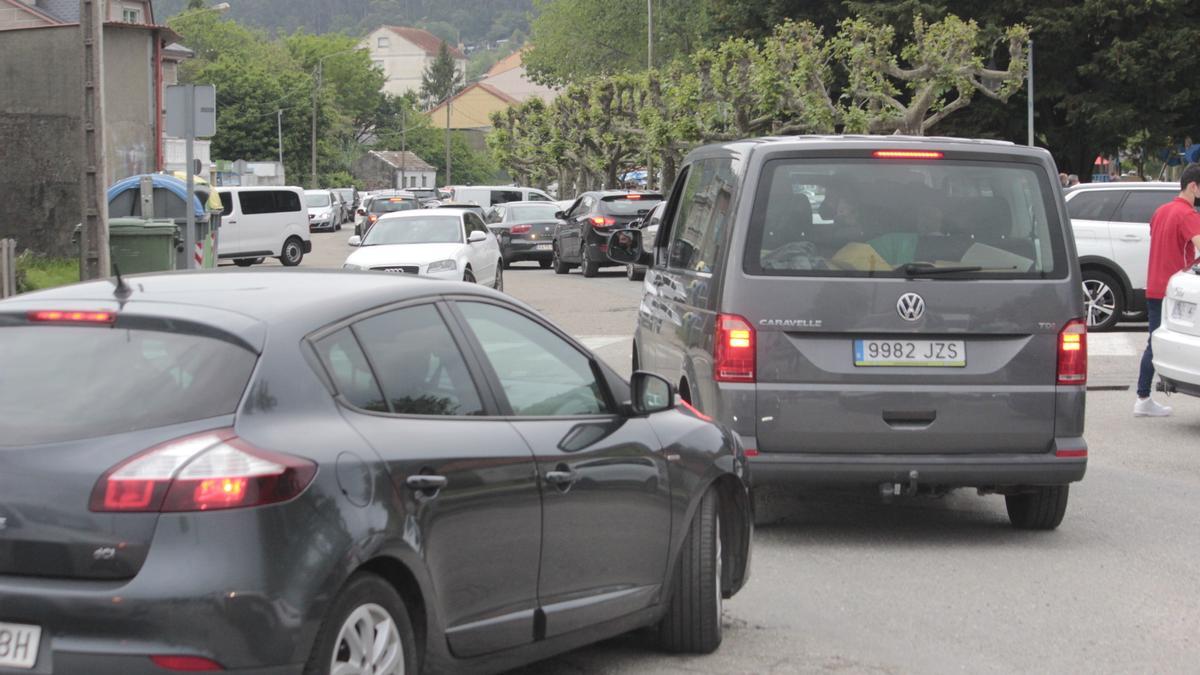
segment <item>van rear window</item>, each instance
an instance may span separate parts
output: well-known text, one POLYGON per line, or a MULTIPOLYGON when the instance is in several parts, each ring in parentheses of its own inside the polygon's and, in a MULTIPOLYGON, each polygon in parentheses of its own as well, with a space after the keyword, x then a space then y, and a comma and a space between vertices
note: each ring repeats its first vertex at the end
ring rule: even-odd
POLYGON ((965 268, 953 275, 977 278, 1065 278, 1067 268, 1062 226, 1047 177, 1036 165, 996 162, 778 159, 766 163, 751 216, 744 267, 749 274, 774 275, 865 277, 904 276, 907 265, 965 268))
POLYGON ((0 328, 0 446, 25 445, 68 441, 170 425, 233 413, 249 380, 257 358, 254 353, 231 343, 203 336, 138 329, 71 326, 16 326, 0 328))

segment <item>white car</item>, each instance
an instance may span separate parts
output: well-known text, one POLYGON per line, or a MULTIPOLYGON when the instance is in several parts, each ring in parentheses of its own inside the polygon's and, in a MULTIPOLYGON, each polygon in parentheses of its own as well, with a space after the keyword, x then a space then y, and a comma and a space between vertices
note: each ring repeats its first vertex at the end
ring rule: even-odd
POLYGON ((330 190, 305 190, 305 199, 308 212, 310 230, 317 230, 326 229, 332 231, 341 229, 341 206, 337 199, 330 190))
POLYGON ((461 280, 503 290, 503 267, 499 242, 476 213, 465 209, 421 209, 384 214, 368 231, 365 237, 352 236, 348 243, 358 249, 346 259, 343 269, 370 270, 415 274, 445 279, 461 280))
POLYGON ((1161 326, 1152 334, 1153 364, 1167 391, 1200 396, 1200 312, 1197 308, 1200 303, 1200 264, 1190 270, 1177 273, 1170 279, 1164 300, 1161 326))

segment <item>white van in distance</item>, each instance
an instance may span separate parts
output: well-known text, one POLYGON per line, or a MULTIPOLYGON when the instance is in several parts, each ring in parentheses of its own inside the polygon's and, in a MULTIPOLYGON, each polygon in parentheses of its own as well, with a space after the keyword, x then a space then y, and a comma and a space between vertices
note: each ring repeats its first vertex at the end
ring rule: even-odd
POLYGON ((249 266, 267 257, 277 257, 284 266, 299 265, 305 253, 311 252, 308 217, 303 189, 298 187, 249 187, 227 186, 217 190, 223 204, 222 221, 218 241, 218 258, 231 259, 239 266, 249 266))

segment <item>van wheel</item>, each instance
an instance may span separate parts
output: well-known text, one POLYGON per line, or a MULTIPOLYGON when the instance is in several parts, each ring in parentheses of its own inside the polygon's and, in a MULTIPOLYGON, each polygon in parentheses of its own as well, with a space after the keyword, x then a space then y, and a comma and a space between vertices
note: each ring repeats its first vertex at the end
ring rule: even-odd
POLYGON ((249 267, 255 264, 255 259, 249 258, 243 258, 239 259, 235 259, 234 264, 240 267, 249 267))
POLYGON ((393 587, 375 574, 360 573, 351 577, 337 597, 329 614, 320 627, 313 649, 304 670, 305 675, 323 675, 340 672, 377 673, 389 675, 419 672, 420 660, 410 618, 402 600, 393 587))
POLYGON ((301 240, 297 237, 292 237, 285 241, 279 260, 283 266, 290 267, 299 265, 303 258, 303 248, 301 240))
POLYGON ((1069 495, 1069 485, 1035 487, 1017 494, 1006 495, 1006 505, 1011 524, 1018 529, 1041 530, 1053 530, 1059 526, 1064 517, 1069 495))
POLYGON ((570 270, 570 265, 561 260, 558 250, 558 245, 556 244, 554 248, 552 263, 555 273, 561 275, 568 274, 570 270))
POLYGON ((632 348, 632 358, 631 362, 632 368, 632 372, 637 372, 640 368, 640 361, 638 351, 638 347, 635 341, 632 348))
POLYGON ((504 288, 503 276, 503 272, 506 266, 503 263, 503 261, 498 261, 494 277, 493 289, 497 291, 503 292, 504 288))
POLYGON ((640 281, 644 279, 645 275, 645 269, 638 269, 634 264, 626 264, 626 275, 628 280, 633 281, 640 281))
POLYGON ((592 278, 597 275, 599 267, 599 263, 590 258, 589 249, 585 243, 581 248, 580 256, 581 262, 581 272, 584 277, 592 278))
POLYGON ((1084 309, 1089 330, 1099 332, 1110 330, 1123 318, 1125 308, 1124 295, 1121 285, 1109 273, 1091 269, 1083 271, 1084 309))
POLYGON ((715 651, 722 641, 722 554, 720 534, 720 520, 717 507, 718 496, 714 488, 709 487, 701 499, 700 505, 690 525, 675 567, 667 612, 659 624, 659 644, 665 651, 707 654, 715 651))
POLYGON ((680 399, 686 402, 690 405, 692 404, 690 388, 686 379, 681 379, 677 388, 678 395, 680 399))

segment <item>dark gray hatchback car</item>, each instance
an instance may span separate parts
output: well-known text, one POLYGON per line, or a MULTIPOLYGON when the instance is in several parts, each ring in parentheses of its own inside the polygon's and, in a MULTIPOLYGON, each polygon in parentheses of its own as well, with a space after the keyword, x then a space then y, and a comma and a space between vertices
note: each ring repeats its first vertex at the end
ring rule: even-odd
POLYGON ((640 232, 628 229, 613 234, 608 254, 618 261, 649 263, 633 346, 634 368, 657 373, 678 384, 680 395, 701 411, 733 427, 746 444, 753 484, 870 483, 886 494, 915 494, 968 486, 1005 495, 1011 521, 1018 527, 1046 529, 1058 526, 1066 509, 1069 483, 1083 479, 1087 458, 1084 430, 1086 351, 1079 266, 1054 163, 1047 151, 999 142, 889 136, 770 138, 703 147, 689 155, 664 212, 656 240, 642 245, 640 232))
POLYGON ((106 280, 0 301, 0 673, 121 674, 214 670, 261 674, 291 673, 496 671, 639 627, 658 624, 661 645, 675 651, 712 651, 721 641, 721 599, 737 592, 747 578, 751 527, 742 453, 735 434, 674 405, 672 387, 656 376, 635 373, 632 386, 527 307, 477 286, 384 274, 265 271, 137 276, 116 292, 106 280))

